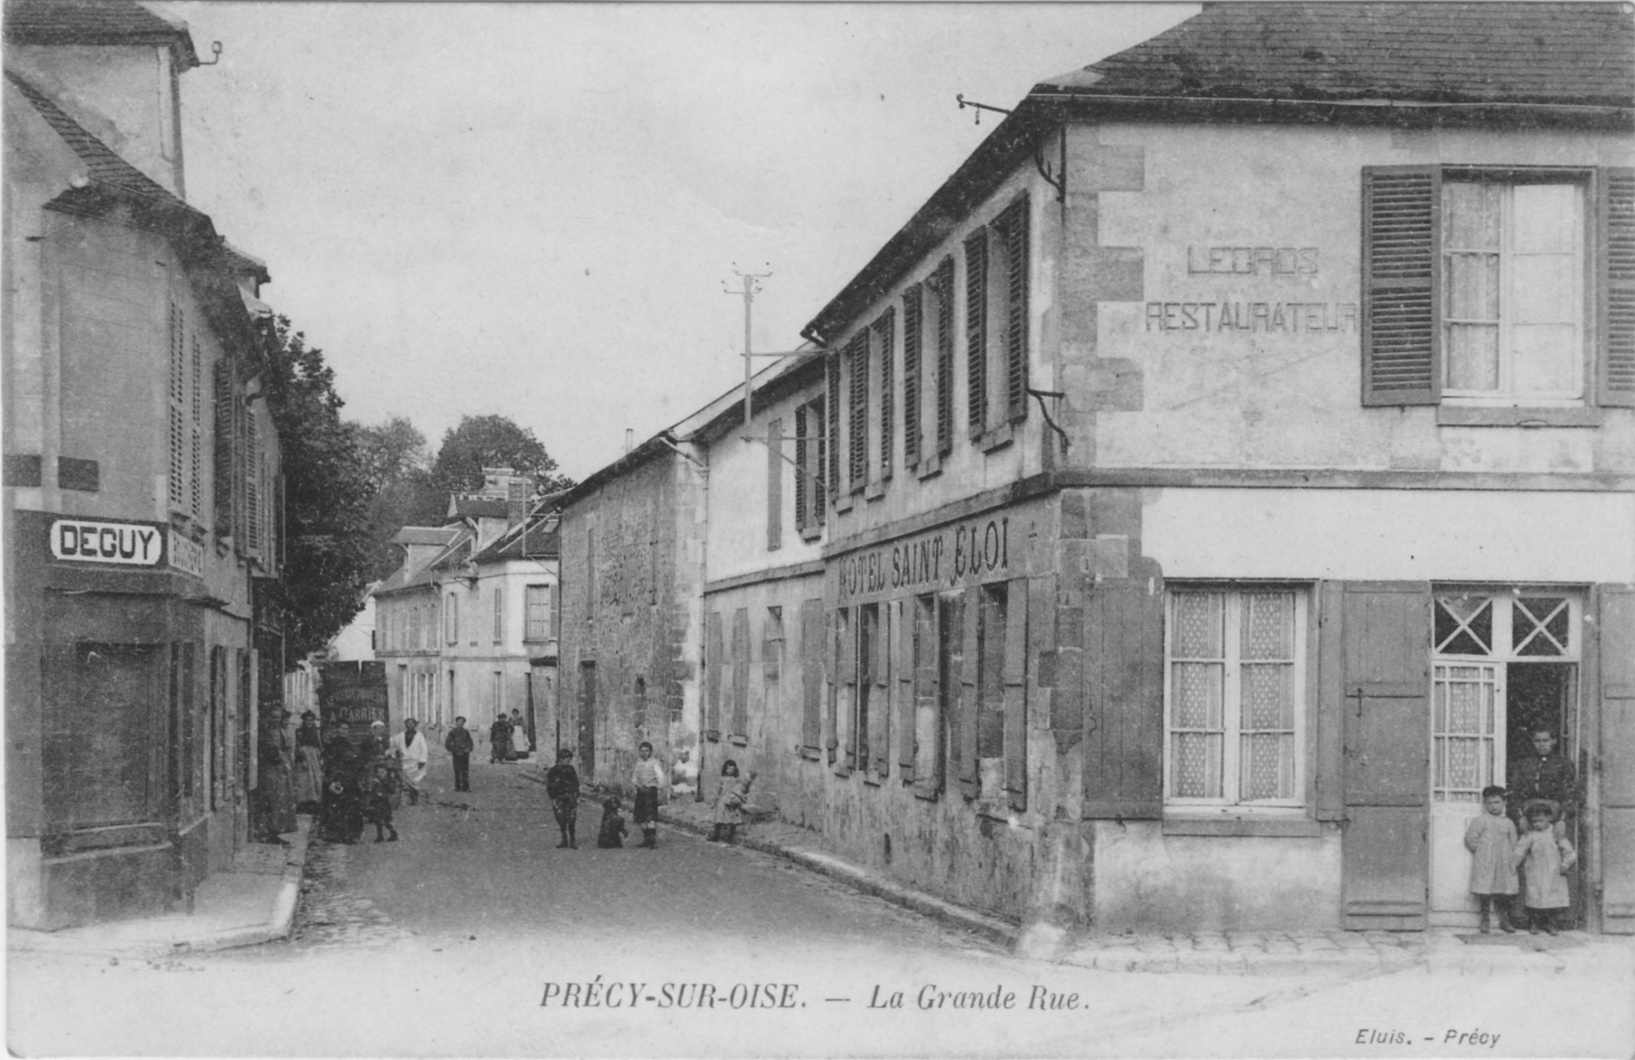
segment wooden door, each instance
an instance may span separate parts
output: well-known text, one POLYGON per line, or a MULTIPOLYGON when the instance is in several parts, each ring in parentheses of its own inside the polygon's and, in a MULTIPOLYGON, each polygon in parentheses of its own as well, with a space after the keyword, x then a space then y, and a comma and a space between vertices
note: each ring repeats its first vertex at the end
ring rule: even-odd
POLYGON ((1428 706, 1431 599, 1428 585, 1417 583, 1357 584, 1344 587, 1341 630, 1345 647, 1345 827, 1342 848, 1342 926, 1352 930, 1424 930, 1427 922, 1427 851, 1429 748, 1428 706))
POLYGON ((1635 587, 1601 587, 1599 604, 1600 726, 1600 780, 1602 912, 1602 931, 1611 934, 1635 934, 1635 587))

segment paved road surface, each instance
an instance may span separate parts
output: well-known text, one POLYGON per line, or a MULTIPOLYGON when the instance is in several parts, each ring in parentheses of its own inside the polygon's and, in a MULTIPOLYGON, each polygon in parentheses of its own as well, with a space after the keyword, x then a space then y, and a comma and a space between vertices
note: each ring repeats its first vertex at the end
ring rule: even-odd
POLYGON ((446 762, 437 761, 430 803, 400 810, 400 842, 315 849, 295 938, 289 943, 150 963, 22 954, 8 961, 8 1045, 18 1055, 495 1056, 1514 1056, 1629 1056, 1633 1031, 1628 983, 1529 978, 1445 979, 1408 974, 1358 981, 1233 976, 1124 974, 1018 960, 983 942, 760 854, 662 830, 659 849, 594 850, 594 811, 588 811, 579 851, 559 850, 542 789, 508 766, 473 765, 474 794, 452 795, 446 762), (1500 1035, 1499 1045, 1441 1043, 1449 1029, 1500 1035), (1360 1031, 1405 1032, 1400 1044, 1357 1044, 1360 1031), (618 1007, 562 1004, 586 998, 589 983, 618 1007))

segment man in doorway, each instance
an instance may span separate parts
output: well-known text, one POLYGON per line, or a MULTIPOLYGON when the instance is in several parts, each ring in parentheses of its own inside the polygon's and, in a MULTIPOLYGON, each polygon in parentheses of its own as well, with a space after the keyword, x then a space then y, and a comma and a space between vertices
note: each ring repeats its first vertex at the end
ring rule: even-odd
MULTIPOLYGON (((1528 826, 1522 815, 1531 802, 1544 802, 1552 811, 1554 837, 1558 840, 1574 835, 1570 822, 1576 822, 1577 798, 1576 772, 1567 755, 1557 752, 1555 733, 1550 727, 1535 726, 1530 735, 1535 755, 1519 760, 1509 771, 1507 798, 1509 815, 1521 831, 1528 826)), ((1527 896, 1524 882, 1522 892, 1512 904, 1512 917, 1520 927, 1527 924, 1516 915, 1525 909, 1527 896)))
POLYGON ((466 719, 462 716, 454 719, 453 727, 445 738, 445 749, 452 755, 454 776, 454 791, 459 792, 470 792, 469 767, 470 757, 474 749, 474 741, 471 734, 465 727, 466 719))
POLYGON ((391 753, 399 760, 403 782, 411 805, 417 805, 420 794, 420 784, 425 776, 428 757, 428 751, 424 736, 418 732, 418 724, 415 718, 405 719, 403 732, 392 738, 391 753))
POLYGON ((1550 802, 1556 821, 1555 827, 1558 837, 1565 834, 1567 818, 1576 816, 1577 789, 1575 768, 1564 754, 1557 753, 1555 734, 1549 727, 1538 727, 1530 734, 1535 754, 1516 763, 1511 773, 1508 789, 1509 815, 1519 822, 1522 809, 1528 802, 1536 799, 1550 802))

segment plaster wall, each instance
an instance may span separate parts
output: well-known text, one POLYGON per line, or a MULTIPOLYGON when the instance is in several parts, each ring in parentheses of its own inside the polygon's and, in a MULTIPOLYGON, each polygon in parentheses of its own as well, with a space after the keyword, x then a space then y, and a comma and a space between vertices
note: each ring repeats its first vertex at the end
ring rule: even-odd
POLYGON ((1623 583, 1635 582, 1635 494, 1610 493, 1443 490, 1298 489, 1165 489, 1144 490, 1142 537, 1145 552, 1159 561, 1166 577, 1623 583))
MULTIPOLYGON (((1092 314, 1098 358, 1127 366, 1136 390, 1122 406, 1103 405, 1094 418, 1093 443, 1096 464, 1103 467, 1318 468, 1463 472, 1620 472, 1635 470, 1635 410, 1603 408, 1601 427, 1503 428, 1437 425, 1437 408, 1364 408, 1361 404, 1361 179, 1364 166, 1438 163, 1583 167, 1631 164, 1635 151, 1627 137, 1609 133, 1486 131, 1405 132, 1343 126, 1119 125, 1073 128, 1076 159, 1115 151, 1138 157, 1144 178, 1126 190, 1101 190, 1091 210, 1077 210, 1070 239, 1094 231, 1094 252, 1121 255, 1140 264, 1140 287, 1118 291, 1066 285, 1063 296, 1092 314), (1234 327, 1221 327, 1228 305, 1234 327)), ((1096 385, 1089 379, 1073 401, 1094 404, 1096 385)))
POLYGON ((1196 931, 1260 931, 1331 930, 1340 922, 1341 834, 1337 825, 1326 825, 1316 838, 1164 836, 1159 821, 1093 821, 1094 923, 1100 932, 1172 933, 1180 926, 1196 931))
POLYGON ((6 66, 19 72, 57 101, 72 117, 140 171, 180 197, 185 198, 179 112, 179 79, 169 47, 151 44, 121 46, 99 45, 6 45, 6 66))
POLYGON ((746 433, 740 421, 708 448, 711 485, 708 494, 708 579, 712 582, 773 568, 820 560, 823 537, 806 541, 795 525, 795 504, 801 476, 793 462, 797 457, 795 441, 796 406, 823 396, 822 382, 815 382, 795 394, 756 406, 750 428, 746 433), (768 525, 770 465, 767 427, 772 420, 781 421, 782 455, 776 466, 780 481, 779 548, 769 548, 768 525))

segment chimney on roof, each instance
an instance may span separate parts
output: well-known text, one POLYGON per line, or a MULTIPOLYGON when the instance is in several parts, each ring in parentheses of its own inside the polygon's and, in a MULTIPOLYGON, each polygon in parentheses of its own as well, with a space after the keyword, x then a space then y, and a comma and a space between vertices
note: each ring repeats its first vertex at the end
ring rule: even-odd
POLYGON ((507 527, 513 526, 525 520, 531 484, 525 479, 511 479, 507 485, 507 527))

